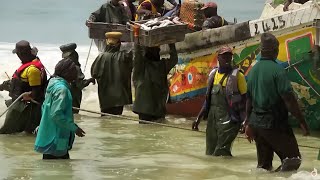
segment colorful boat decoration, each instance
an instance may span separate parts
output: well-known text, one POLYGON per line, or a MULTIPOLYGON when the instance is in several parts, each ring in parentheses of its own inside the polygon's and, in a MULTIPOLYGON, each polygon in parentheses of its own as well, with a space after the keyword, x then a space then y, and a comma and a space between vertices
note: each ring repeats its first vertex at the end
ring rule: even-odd
MULTIPOLYGON (((313 2, 309 1, 303 5, 292 4, 289 8, 294 8, 287 12, 282 12, 283 4, 274 8, 271 4, 267 3, 263 11, 260 19, 241 23, 231 26, 226 26, 219 28, 191 33, 186 35, 185 41, 176 44, 179 58, 179 62, 170 74, 169 79, 170 96, 167 105, 167 110, 168 114, 174 114, 186 116, 196 116, 203 104, 208 74, 213 67, 217 66, 217 56, 216 51, 223 45, 227 45, 233 48, 234 52, 234 64, 238 66, 246 75, 259 59, 260 53, 259 43, 260 35, 265 32, 271 32, 276 36, 280 43, 280 51, 277 62, 285 68, 286 68, 301 107, 304 111, 308 122, 312 129, 320 129, 320 104, 319 100, 320 84, 320 64, 318 48, 319 43, 320 13, 320 7, 317 2, 313 2)), ((168 49, 164 46, 162 49, 163 56, 167 56, 168 49)))

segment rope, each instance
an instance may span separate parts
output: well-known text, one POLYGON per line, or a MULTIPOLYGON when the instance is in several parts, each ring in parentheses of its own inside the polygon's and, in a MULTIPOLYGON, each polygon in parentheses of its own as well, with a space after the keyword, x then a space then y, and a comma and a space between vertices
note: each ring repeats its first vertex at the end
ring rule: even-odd
MULTIPOLYGON (((183 130, 195 132, 204 133, 202 134, 207 133, 204 131, 199 131, 201 130, 195 131, 191 129, 187 128, 185 128, 181 127, 167 124, 155 122, 150 121, 142 120, 127 116, 121 115, 115 115, 107 113, 98 112, 96 111, 83 109, 75 107, 73 107, 73 109, 78 110, 85 112, 96 114, 113 117, 116 118, 125 119, 131 121, 142 122, 148 124, 158 125, 161 126, 166 127, 183 130)), ((316 147, 304 145, 299 145, 297 146, 306 148, 315 149, 320 149, 320 147, 316 147)), ((246 137, 242 136, 237 136, 238 139, 247 139, 246 137)), ((34 103, 39 104, 37 101, 33 100, 30 100, 34 103)))
POLYGON ((26 92, 24 93, 23 93, 10 105, 0 116, 1 118, 11 107, 21 99, 24 95, 29 93, 30 92, 26 92))
POLYGON ((93 40, 92 38, 90 46, 87 57, 86 62, 84 68, 84 73, 86 71, 86 67, 88 62, 91 50, 93 42, 93 40))
MULTIPOLYGON (((151 124, 158 125, 166 127, 173 128, 177 129, 190 131, 194 132, 207 133, 204 131, 199 131, 201 130, 196 131, 192 130, 192 129, 175 126, 167 124, 154 122, 150 121, 141 120, 134 118, 122 115, 116 115, 105 113, 89 110, 73 107, 73 109, 79 110, 85 112, 107 116, 123 119, 129 120, 132 121, 142 122, 147 124, 151 124)), ((320 147, 316 147, 304 145, 299 145, 297 146, 306 148, 315 149, 320 149, 320 147)), ((242 136, 237 136, 237 138, 242 139, 247 139, 246 137, 242 136)))

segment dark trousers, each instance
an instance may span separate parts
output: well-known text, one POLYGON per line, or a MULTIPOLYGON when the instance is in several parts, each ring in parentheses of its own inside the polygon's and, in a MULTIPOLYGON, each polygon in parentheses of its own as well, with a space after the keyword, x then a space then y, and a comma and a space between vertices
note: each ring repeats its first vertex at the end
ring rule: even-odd
MULTIPOLYGON (((160 119, 161 118, 163 117, 160 117, 147 114, 139 113, 138 115, 140 120, 149 121, 153 121, 154 122, 160 119)), ((140 124, 146 124, 143 122, 139 121, 140 124)))
POLYGON ((43 154, 43 159, 49 160, 50 159, 70 159, 69 153, 65 154, 67 155, 61 156, 56 156, 48 154, 43 154))
MULTIPOLYGON (((117 107, 113 107, 109 108, 101 109, 101 112, 115 115, 121 115, 123 112, 123 106, 119 106, 117 107)), ((100 116, 105 116, 103 115, 102 115, 100 116)))
POLYGON ((278 155, 282 163, 280 167, 275 170, 277 171, 289 171, 296 170, 300 167, 301 161, 300 159, 301 157, 296 139, 293 133, 292 129, 284 130, 268 129, 256 128, 252 128, 255 138, 257 152, 258 164, 257 168, 262 168, 268 170, 272 170, 272 164, 274 152, 278 155))

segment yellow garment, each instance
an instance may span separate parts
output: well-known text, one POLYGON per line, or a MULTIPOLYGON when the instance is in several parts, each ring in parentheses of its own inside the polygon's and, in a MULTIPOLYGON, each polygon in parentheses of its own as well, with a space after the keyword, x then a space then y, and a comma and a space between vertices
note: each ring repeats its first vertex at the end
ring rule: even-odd
MULTIPOLYGON (((141 5, 146 2, 149 2, 151 4, 152 8, 151 12, 153 13, 151 14, 157 14, 157 9, 156 8, 151 1, 152 0, 145 0, 138 6, 137 11, 138 13, 138 10, 140 10, 142 6, 141 5)), ((135 16, 135 21, 138 21, 139 19, 139 15, 137 14, 135 16)))
MULTIPOLYGON (((238 88, 241 95, 245 94, 247 91, 247 84, 245 78, 245 77, 240 71, 237 75, 238 83, 238 88)), ((215 74, 214 80, 213 84, 215 85, 219 84, 220 80, 223 78, 224 74, 223 72, 222 74, 217 71, 215 74)), ((222 82, 222 86, 225 87, 227 82, 228 77, 222 82)))
MULTIPOLYGON (((23 72, 21 74, 21 80, 25 82, 29 82, 29 85, 32 86, 37 86, 41 85, 41 72, 36 66, 32 65, 28 66, 30 67, 25 68, 23 72)), ((34 60, 32 61, 34 61, 38 60, 36 59, 34 60)))

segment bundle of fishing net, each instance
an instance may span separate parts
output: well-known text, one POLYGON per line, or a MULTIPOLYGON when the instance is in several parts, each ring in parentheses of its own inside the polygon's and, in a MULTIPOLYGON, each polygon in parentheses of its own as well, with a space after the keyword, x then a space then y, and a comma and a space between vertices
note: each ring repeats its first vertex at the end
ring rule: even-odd
POLYGON ((196 30, 201 30, 203 22, 204 22, 205 18, 202 10, 201 9, 204 5, 204 3, 200 1, 196 0, 186 0, 182 3, 180 11, 180 17, 182 21, 188 24, 189 29, 196 30))

